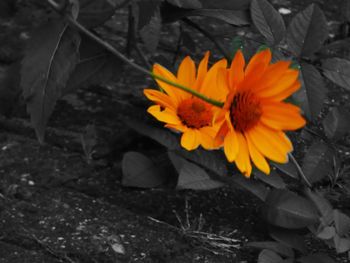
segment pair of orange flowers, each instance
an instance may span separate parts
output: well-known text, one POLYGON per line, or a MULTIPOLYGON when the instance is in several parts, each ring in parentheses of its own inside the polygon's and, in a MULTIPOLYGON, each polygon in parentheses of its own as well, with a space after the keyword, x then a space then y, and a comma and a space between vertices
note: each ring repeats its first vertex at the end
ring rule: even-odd
POLYGON ((266 158, 279 163, 286 163, 288 159, 288 153, 294 149, 284 131, 295 130, 304 126, 305 122, 298 107, 283 101, 301 87, 298 78, 298 70, 290 68, 291 61, 281 61, 271 64, 271 51, 267 49, 254 55, 247 65, 241 51, 237 52, 229 68, 225 59, 218 61, 208 70, 209 51, 201 61, 196 72, 195 62, 188 56, 181 62, 176 76, 160 65, 156 63, 153 68, 153 73, 192 89, 214 100, 224 103, 222 108, 215 106, 195 97, 188 93, 158 80, 158 84, 164 92, 151 89, 144 89, 145 96, 156 104, 148 108, 148 112, 160 121, 166 123, 166 127, 173 129, 182 133, 181 146, 188 150, 193 150, 200 146, 209 150, 223 147, 227 160, 235 163, 237 167, 245 176, 249 177, 252 170, 251 160, 257 168, 267 174, 271 172, 266 158))

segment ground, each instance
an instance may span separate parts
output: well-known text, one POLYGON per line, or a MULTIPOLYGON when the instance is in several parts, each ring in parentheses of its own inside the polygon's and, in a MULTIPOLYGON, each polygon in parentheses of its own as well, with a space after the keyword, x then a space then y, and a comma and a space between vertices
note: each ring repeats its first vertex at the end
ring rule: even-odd
MULTIPOLYGON (((39 144, 26 116, 19 113, 17 117, 12 119, 0 118, 0 263, 46 262, 77 262, 86 263, 93 262, 226 262, 255 263, 258 251, 242 247, 248 241, 261 241, 267 238, 264 222, 260 221, 259 202, 252 195, 240 189, 231 189, 227 188, 203 192, 156 189, 144 190, 122 187, 121 159, 124 152, 138 150, 147 153, 155 149, 162 150, 159 146, 128 128, 122 121, 126 117, 145 117, 146 102, 142 95, 142 91, 151 81, 125 68, 128 75, 109 87, 88 87, 65 97, 58 104, 49 124, 44 145, 39 144), (88 124, 93 124, 97 127, 98 141, 94 161, 87 160, 82 148, 81 137, 88 124), (227 242, 215 246, 213 236, 225 238, 227 242)), ((299 10, 311 1, 296 1, 294 10, 299 10)), ((336 16, 336 4, 326 9, 328 15, 336 16)), ((320 245, 317 250, 326 248, 320 245)), ((290 6, 290 1, 275 1, 286 2, 290 6)))

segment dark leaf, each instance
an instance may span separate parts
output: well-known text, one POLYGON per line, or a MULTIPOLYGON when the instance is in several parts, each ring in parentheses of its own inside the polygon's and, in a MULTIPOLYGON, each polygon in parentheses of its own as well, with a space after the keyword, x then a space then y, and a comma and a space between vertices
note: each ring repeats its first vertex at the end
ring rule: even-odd
POLYGON ((319 212, 322 216, 322 219, 321 219, 325 225, 330 225, 333 221, 334 220, 333 213, 333 208, 329 201, 323 196, 318 192, 314 192, 309 189, 306 192, 307 195, 310 200, 314 203, 317 208, 319 212))
POLYGON ((11 0, 3 0, 1 1, 0 2, 0 18, 7 18, 13 15, 13 14, 15 10, 15 3, 11 0))
POLYGON ((179 139, 172 133, 169 130, 161 129, 146 124, 139 121, 133 120, 129 120, 125 121, 128 126, 136 131, 141 134, 151 138, 152 139, 156 141, 170 150, 175 150, 180 149, 179 139))
POLYGON ((273 187, 278 189, 282 189, 286 188, 286 185, 281 176, 277 174, 275 170, 271 170, 270 174, 268 175, 265 174, 258 170, 254 171, 254 177, 273 187))
POLYGON ((127 152, 124 156, 122 162, 122 167, 123 175, 122 182, 123 186, 145 188, 152 188, 160 186, 166 179, 166 170, 160 168, 159 164, 156 164, 146 156, 140 153, 136 152, 127 152))
POLYGON ((293 96, 296 101, 301 107, 303 109, 304 113, 309 120, 315 120, 318 116, 322 108, 323 103, 326 96, 326 87, 323 78, 317 69, 313 65, 305 63, 301 63, 301 80, 302 86, 298 92, 293 95, 293 96))
POLYGON ((223 183, 214 180, 210 178, 206 171, 200 167, 190 162, 176 154, 172 152, 169 152, 169 157, 177 171, 179 175, 178 179, 177 188, 180 189, 206 190, 218 188, 223 186, 223 183))
POLYGON ((282 190, 272 189, 266 198, 266 202, 263 211, 263 215, 267 221, 273 225, 293 229, 303 228, 305 227, 318 222, 319 217, 316 210, 311 202, 304 198, 299 196, 292 192, 287 190, 282 190))
POLYGON ((350 61, 345 59, 337 58, 329 58, 331 59, 327 59, 322 62, 322 68, 325 76, 333 82, 338 85, 348 90, 350 90, 350 61))
POLYGON ((305 243, 303 237, 297 234, 296 234, 294 230, 290 230, 278 228, 272 228, 270 231, 270 236, 275 240, 285 245, 295 249, 299 251, 304 254, 307 252, 307 248, 305 243))
POLYGON ((236 36, 231 40, 230 47, 230 52, 231 58, 234 58, 235 55, 238 50, 243 49, 243 45, 244 41, 243 41, 242 37, 238 36, 236 36))
POLYGON ((227 177, 226 181, 228 182, 232 182, 243 188, 247 190, 263 201, 265 201, 267 196, 269 192, 269 189, 263 184, 262 183, 255 180, 251 179, 244 178, 241 174, 234 174, 234 175, 227 177))
POLYGON ((292 20, 288 28, 287 33, 287 42, 290 50, 297 56, 304 56, 308 57, 317 51, 321 48, 324 42, 328 37, 327 21, 322 10, 315 4, 312 4, 296 15, 292 20))
POLYGON ((325 118, 323 119, 322 123, 326 136, 331 139, 340 139, 346 134, 350 132, 350 113, 345 110, 344 109, 339 107, 334 107, 336 108, 332 108, 325 118))
POLYGON ((138 1, 136 7, 135 5, 134 10, 138 15, 138 25, 137 27, 142 40, 145 44, 146 48, 152 53, 155 51, 159 42, 162 22, 160 14, 160 7, 161 1, 157 0, 148 0, 146 1, 138 1))
POLYGON ((268 249, 277 253, 285 257, 294 257, 294 251, 288 246, 286 246, 278 242, 272 241, 266 241, 264 242, 250 242, 246 244, 246 246, 251 247, 262 249, 268 249))
POLYGON ((80 10, 78 18, 78 22, 79 22, 88 28, 93 28, 103 24, 105 22, 114 14, 115 10, 115 6, 113 6, 112 2, 107 0, 80 0, 80 10))
POLYGON ((268 249, 265 249, 261 251, 258 257, 258 263, 280 263, 283 259, 276 253, 275 252, 268 249))
POLYGON ((200 1, 198 0, 165 0, 169 3, 180 8, 191 9, 197 9, 202 7, 202 5, 200 1))
POLYGON ((20 63, 14 63, 7 68, 2 71, 0 70, 0 115, 10 116, 18 105, 17 104, 19 98, 21 93, 19 82, 18 73, 20 70, 20 63))
POLYGON ((336 234, 334 237, 334 243, 337 253, 342 253, 346 252, 350 250, 350 239, 348 238, 340 237, 340 236, 336 234))
POLYGON ((304 256, 298 259, 298 262, 303 263, 335 263, 335 261, 325 254, 321 253, 316 253, 316 254, 304 256))
POLYGON ((162 23, 161 22, 161 18, 159 9, 157 9, 154 13, 154 14, 151 18, 150 22, 142 28, 141 28, 139 32, 142 39, 148 51, 152 53, 155 52, 156 49, 158 45, 160 37, 162 23))
POLYGON ((332 226, 327 226, 322 228, 321 228, 316 235, 319 238, 324 240, 328 240, 334 237, 336 232, 335 233, 335 228, 332 226))
POLYGON ((243 11, 226 10, 222 9, 195 9, 197 10, 188 11, 183 15, 186 16, 202 16, 215 18, 223 21, 229 24, 235 25, 237 26, 248 25, 249 23, 249 18, 247 12, 243 11))
POLYGON ((350 22, 350 1, 346 0, 342 0, 341 6, 340 8, 342 16, 342 20, 345 21, 346 21, 350 22))
POLYGON ((227 176, 228 170, 227 172, 227 167, 226 162, 222 155, 219 151, 209 151, 201 149, 198 149, 193 151, 189 151, 182 149, 178 149, 180 150, 176 151, 178 154, 194 163, 198 164, 204 168, 209 170, 219 176, 227 176))
POLYGON ((244 0, 246 1, 238 0, 228 0, 230 1, 224 0, 217 0, 213 1, 203 0, 199 0, 202 2, 203 8, 217 9, 234 10, 244 10, 249 8, 250 0, 244 0))
POLYGON ((289 162, 284 164, 276 163, 270 163, 274 166, 280 171, 284 174, 285 174, 295 179, 298 179, 299 177, 298 172, 295 166, 292 162, 289 162))
POLYGON ((330 173, 332 169, 333 160, 334 154, 332 150, 325 143, 319 142, 315 142, 308 150, 303 160, 302 170, 310 183, 314 183, 320 181, 330 173))
POLYGON ((350 217, 336 209, 335 211, 334 209, 334 221, 337 232, 339 235, 340 236, 344 236, 349 234, 350 232, 350 217))
POLYGON ((267 40, 269 44, 277 44, 283 39, 285 32, 285 25, 282 17, 278 11, 274 9, 274 7, 266 0, 252 0, 250 9, 251 11, 251 16, 254 24, 259 31, 267 40))
POLYGON ((22 64, 21 73, 21 86, 23 90, 23 94, 27 104, 27 110, 31 117, 32 124, 36 131, 37 137, 41 143, 44 139, 44 133, 47 122, 53 110, 57 100, 62 96, 62 92, 67 82, 70 75, 74 69, 79 58, 78 50, 80 41, 78 33, 67 27, 67 25, 61 21, 52 21, 37 29, 34 33, 29 41, 22 64))
POLYGON ((80 48, 80 59, 70 77, 65 88, 63 93, 66 94, 73 92, 78 88, 86 86, 99 85, 103 85, 114 79, 119 76, 123 68, 123 63, 109 53, 105 51, 102 47, 91 40, 83 36, 80 48))

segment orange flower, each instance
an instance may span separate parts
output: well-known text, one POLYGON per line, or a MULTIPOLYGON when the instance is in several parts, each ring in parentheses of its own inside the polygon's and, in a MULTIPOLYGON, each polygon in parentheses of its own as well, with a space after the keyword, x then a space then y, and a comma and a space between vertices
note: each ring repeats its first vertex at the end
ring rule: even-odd
POLYGON ((305 119, 301 116, 299 108, 289 103, 283 101, 301 87, 298 78, 298 71, 289 68, 291 62, 287 61, 280 61, 270 65, 271 57, 271 53, 269 48, 254 55, 247 66, 245 68, 245 61, 241 51, 237 52, 231 65, 227 72, 227 80, 225 88, 228 94, 223 108, 216 117, 216 121, 220 123, 220 128, 216 136, 216 143, 224 147, 225 154, 229 162, 235 162, 237 167, 245 176, 249 177, 252 170, 251 159, 257 168, 267 174, 270 174, 270 168, 266 158, 279 163, 286 163, 288 160, 288 153, 294 149, 284 131, 299 129, 305 125, 305 119))
MULTIPOLYGON (((181 139, 181 144, 185 149, 190 150, 196 149, 200 144, 206 149, 212 149, 214 146, 214 137, 219 127, 218 124, 213 124, 213 117, 220 108, 218 108, 188 93, 163 82, 161 80, 157 80, 158 85, 165 91, 161 92, 153 89, 144 89, 145 96, 157 104, 148 108, 148 112, 158 120, 165 123, 167 127, 183 133, 181 139)), ((226 96, 221 93, 216 93, 225 81, 225 75, 221 74, 217 74, 219 70, 225 70, 227 66, 226 60, 221 60, 216 63, 208 70, 208 66, 209 52, 207 52, 199 65, 197 74, 195 64, 190 57, 184 58, 179 67, 176 77, 170 72, 159 64, 155 64, 153 68, 153 73, 163 77, 175 83, 178 83, 184 86, 206 95, 210 98, 223 101, 226 96)))

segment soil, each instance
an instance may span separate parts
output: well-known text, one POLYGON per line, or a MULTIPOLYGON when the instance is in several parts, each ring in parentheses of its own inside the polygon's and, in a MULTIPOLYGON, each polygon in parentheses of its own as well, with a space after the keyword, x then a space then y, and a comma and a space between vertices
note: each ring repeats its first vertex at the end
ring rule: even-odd
MULTIPOLYGON (((150 189, 146 190, 122 187, 121 158, 125 152, 137 150, 147 154, 153 151, 165 151, 159 145, 129 129, 122 120, 127 117, 144 118, 147 104, 141 92, 151 82, 130 69, 124 68, 123 78, 108 87, 87 87, 74 94, 66 95, 58 104, 50 121, 44 146, 38 143, 26 117, 19 113, 12 119, 0 118, 0 263, 34 263, 79 262, 83 263, 120 262, 226 262, 249 263, 256 262, 258 251, 245 248, 244 244, 249 241, 261 241, 267 238, 265 225, 260 216, 259 207, 260 203, 255 197, 240 189, 226 188, 202 192, 198 191, 177 191, 169 189, 150 189), (98 142, 92 160, 84 154, 81 139, 89 124, 96 126, 98 142), (213 235, 230 239, 232 247, 225 247, 223 243, 215 246, 213 235)), ((312 1, 296 1, 293 11, 300 10, 312 1)), ((283 2, 281 6, 291 5, 290 1, 276 1, 283 2)), ((329 251, 319 244, 317 250, 329 251)), ((334 15, 334 6, 326 9, 334 15)), ((120 41, 124 38, 114 37, 114 41, 120 41)))

